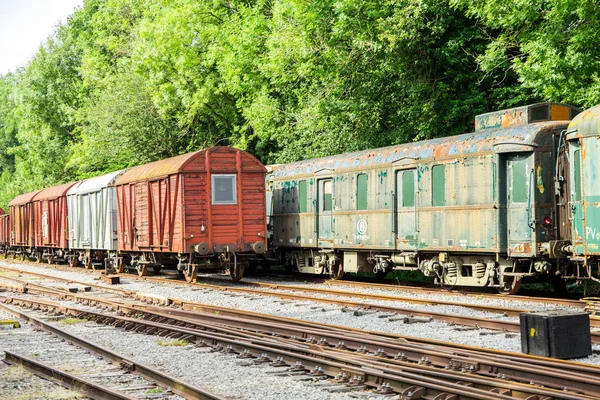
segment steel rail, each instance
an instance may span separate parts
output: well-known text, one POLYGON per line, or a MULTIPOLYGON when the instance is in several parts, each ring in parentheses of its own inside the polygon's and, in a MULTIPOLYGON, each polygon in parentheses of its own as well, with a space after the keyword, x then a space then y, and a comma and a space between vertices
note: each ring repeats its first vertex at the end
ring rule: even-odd
MULTIPOLYGON (((554 387, 555 389, 569 389, 569 394, 565 396, 563 392, 553 394, 554 398, 562 398, 569 399, 586 397, 573 397, 577 390, 583 390, 587 392, 599 394, 596 376, 590 377, 570 374, 571 380, 579 379, 579 385, 574 385, 561 378, 565 371, 556 372, 556 370, 538 371, 538 376, 529 375, 524 378, 522 374, 516 373, 501 374, 497 365, 478 365, 483 361, 479 360, 475 361, 472 360, 467 363, 472 367, 466 371, 476 372, 473 366, 477 364, 477 371, 488 368, 487 376, 493 378, 499 374, 507 377, 512 376, 516 377, 515 381, 523 381, 528 382, 533 378, 537 379, 537 383, 546 386, 554 387)), ((206 341, 205 332, 199 333, 188 321, 180 320, 184 323, 183 327, 161 323, 145 324, 147 333, 155 333, 166 330, 177 332, 179 336, 183 336, 189 339, 190 335, 196 337, 200 336, 206 341)), ((363 359, 361 359, 358 365, 363 368, 367 365, 371 365, 375 368, 379 365, 381 369, 389 368, 389 364, 399 363, 398 368, 405 372, 416 364, 410 364, 406 365, 406 360, 395 361, 386 359, 383 365, 378 362, 370 364, 363 359)), ((526 385, 522 388, 511 385, 502 385, 486 383, 482 380, 473 380, 472 384, 479 386, 491 386, 495 389, 510 390, 517 390, 532 394, 531 386, 526 385)), ((79 311, 79 316, 85 317, 103 323, 114 324, 115 317, 109 316, 102 316, 95 313, 84 311, 79 311)), ((120 317, 119 320, 123 322, 116 325, 124 326, 131 325, 130 329, 138 330, 132 325, 145 325, 136 320, 120 317)), ((220 332, 229 337, 235 337, 236 332, 229 329, 222 328, 220 332)), ((316 348, 322 350, 322 347, 307 343, 304 352, 310 352, 316 348)), ((244 340, 254 342, 257 337, 247 333, 242 334, 244 340)), ((468 380, 464 374, 453 375, 451 379, 468 380)), ((233 344, 229 341, 227 344, 228 348, 237 348, 239 341, 234 340, 233 344)), ((260 337, 259 340, 264 341, 272 341, 271 337, 260 337)), ((55 305, 55 307, 59 308, 66 313, 68 309, 63 306, 55 305)), ((206 330, 212 329, 216 329, 216 326, 205 326, 202 328, 206 330)), ((347 357, 334 360, 340 362, 347 362, 347 357)), ((39 304, 50 306, 54 305, 44 302, 40 302, 39 304)), ((485 370, 482 375, 478 376, 478 379, 486 376, 485 370)), ((381 360, 381 354, 377 354, 376 360, 381 360)), ((547 392, 542 391, 538 391, 537 394, 547 394, 547 392)), ((520 369, 527 370, 531 367, 524 366, 520 369)), ((456 363, 457 357, 455 354, 452 361, 456 363)), ((254 351, 259 351, 268 350, 253 348, 254 351)), ((505 366, 504 370, 509 371, 511 367, 505 366)), ((26 299, 23 303, 34 303, 26 299)), ((434 379, 440 379, 439 375, 434 379)), ((355 374, 356 370, 351 372, 355 374)), ((369 379, 364 377, 363 380, 369 379)), ((362 355, 358 357, 366 357, 362 355)))
MULTIPOLYGON (((250 348, 254 353, 265 355, 272 358, 291 360, 290 364, 298 371, 308 372, 307 366, 326 374, 331 377, 339 376, 342 372, 352 375, 361 385, 376 387, 384 383, 396 392, 405 394, 417 387, 422 388, 425 392, 437 395, 448 394, 458 395, 462 399, 511 399, 515 397, 506 395, 508 391, 516 390, 513 386, 506 387, 506 382, 498 381, 500 388, 492 383, 486 385, 496 389, 505 391, 496 392, 476 388, 472 385, 479 382, 470 382, 469 386, 463 382, 470 378, 464 374, 452 373, 448 371, 430 371, 430 376, 408 372, 403 369, 393 370, 389 368, 375 369, 376 366, 371 366, 372 370, 366 373, 364 369, 370 366, 363 361, 357 364, 346 357, 334 354, 327 356, 321 348, 296 344, 282 343, 278 340, 259 338, 241 338, 235 335, 200 332, 177 326, 146 322, 124 317, 103 316, 92 312, 56 305, 57 310, 73 314, 78 316, 92 319, 105 324, 114 324, 113 320, 118 320, 124 323, 118 325, 140 332, 139 325, 152 329, 160 329, 176 332, 186 337, 190 336, 214 343, 226 344, 228 351, 244 355, 250 348), (444 382, 439 379, 452 379, 454 382, 444 382)), ((590 397, 580 397, 571 392, 568 396, 564 394, 556 398, 588 400, 590 397)), ((36 303, 30 300, 18 301, 18 303, 36 303)), ((537 387, 528 393, 539 391, 537 387)), ((249 356, 245 358, 253 358, 256 356, 249 356)), ((520 393, 521 387, 516 393, 520 393)))
POLYGON ((55 368, 51 366, 32 359, 9 351, 5 351, 5 356, 4 361, 13 365, 21 365, 38 376, 54 381, 58 380, 61 385, 69 389, 74 390, 96 400, 134 400, 138 398, 117 391, 110 388, 55 368))
MULTIPOLYGON (((132 371, 134 371, 147 378, 154 380, 163 386, 171 388, 174 393, 191 399, 224 400, 224 398, 209 392, 204 389, 189 384, 181 380, 121 356, 103 347, 85 340, 38 319, 21 312, 3 303, 0 303, 0 308, 41 328, 70 342, 92 351, 121 365, 125 365, 132 371)), ((47 303, 39 303, 51 307, 60 307, 60 305, 54 305, 47 303)))

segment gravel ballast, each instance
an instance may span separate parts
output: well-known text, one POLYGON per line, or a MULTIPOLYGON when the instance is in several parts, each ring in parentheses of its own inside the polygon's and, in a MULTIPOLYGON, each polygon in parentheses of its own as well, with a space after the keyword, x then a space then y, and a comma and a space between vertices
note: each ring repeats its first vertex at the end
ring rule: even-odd
MULTIPOLYGON (((161 283, 147 282, 121 277, 121 287, 129 290, 231 308, 300 319, 373 331, 393 333, 405 336, 424 338, 466 345, 489 348, 519 353, 521 349, 519 334, 503 333, 494 333, 482 330, 466 330, 437 321, 422 323, 405 324, 400 320, 392 321, 388 318, 380 318, 387 313, 373 312, 356 315, 353 310, 314 301, 299 301, 281 300, 275 297, 255 295, 243 295, 214 290, 178 286, 174 283, 161 283)), ((446 295, 442 294, 425 296, 421 293, 406 292, 403 296, 409 297, 418 296, 422 298, 450 300, 454 297, 464 302, 497 306, 511 306, 515 308, 536 311, 560 308, 550 304, 530 303, 513 300, 503 300, 501 304, 495 299, 446 295)), ((483 316, 489 319, 516 319, 455 306, 429 306, 395 301, 377 302, 369 299, 368 303, 377 303, 418 310, 434 310, 441 313, 474 316, 483 316)), ((42 272, 64 278, 99 284, 98 279, 85 271, 79 272, 63 271, 35 266, 0 262, 37 272, 42 272)), ((343 290, 370 293, 381 293, 380 289, 358 289, 344 286, 343 290)), ((600 365, 600 359, 596 354, 578 361, 600 365)), ((323 284, 295 283, 293 285, 304 285, 324 288, 323 284)), ((595 350, 600 351, 600 346, 593 345, 595 350)), ((391 294, 388 290, 383 294, 391 294)))

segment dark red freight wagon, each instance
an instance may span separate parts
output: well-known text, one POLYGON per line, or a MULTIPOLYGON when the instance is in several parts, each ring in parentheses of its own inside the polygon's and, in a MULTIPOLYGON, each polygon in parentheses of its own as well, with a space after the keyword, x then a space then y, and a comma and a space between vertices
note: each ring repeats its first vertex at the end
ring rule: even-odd
POLYGON ((39 261, 46 260, 51 263, 57 258, 63 258, 66 254, 68 246, 68 214, 66 192, 78 182, 73 182, 41 190, 33 199, 33 205, 35 233, 35 241, 36 249, 32 256, 39 261))
POLYGON ((245 265, 251 257, 264 253, 266 246, 265 167, 253 156, 241 150, 227 147, 215 147, 132 168, 115 181, 118 205, 118 247, 121 254, 131 258, 130 264, 137 269, 140 275, 145 275, 149 266, 157 270, 166 265, 175 265, 188 281, 195 281, 198 268, 209 268, 222 267, 229 271, 233 280, 239 280, 243 275, 245 265))
POLYGON ((9 215, 5 213, 4 209, 0 208, 0 254, 6 255, 7 250, 10 245, 10 234, 9 215))
POLYGON ((32 252, 35 245, 35 236, 33 204, 32 199, 41 191, 35 191, 18 196, 9 203, 10 244, 11 248, 9 252, 15 256, 19 255, 24 259, 26 255, 32 252))

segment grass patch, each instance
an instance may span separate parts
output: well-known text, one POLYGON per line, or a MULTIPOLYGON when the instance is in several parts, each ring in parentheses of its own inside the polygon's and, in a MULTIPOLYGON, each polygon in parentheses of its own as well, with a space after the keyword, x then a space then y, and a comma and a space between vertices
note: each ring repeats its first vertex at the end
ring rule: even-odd
POLYGON ((170 340, 166 340, 158 339, 157 341, 158 345, 163 346, 176 347, 180 347, 187 346, 188 342, 185 340, 176 339, 170 340))
POLYGON ((156 394, 164 392, 162 388, 152 388, 154 389, 150 389, 146 390, 145 394, 156 394))
POLYGON ((87 322, 87 319, 71 318, 63 318, 63 319, 59 321, 61 323, 65 325, 71 325, 87 322))

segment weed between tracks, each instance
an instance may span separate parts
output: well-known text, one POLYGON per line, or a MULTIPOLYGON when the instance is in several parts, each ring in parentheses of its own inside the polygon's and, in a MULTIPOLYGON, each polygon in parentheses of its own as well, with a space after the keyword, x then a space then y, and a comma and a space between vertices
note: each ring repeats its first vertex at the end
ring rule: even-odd
POLYGON ((175 340, 166 340, 158 339, 157 342, 158 345, 163 346, 181 347, 189 345, 187 344, 189 343, 185 340, 173 339, 175 340))
POLYGON ((72 325, 82 323, 88 321, 86 319, 72 318, 65 318, 59 321, 59 322, 65 325, 72 325))

